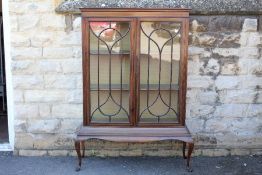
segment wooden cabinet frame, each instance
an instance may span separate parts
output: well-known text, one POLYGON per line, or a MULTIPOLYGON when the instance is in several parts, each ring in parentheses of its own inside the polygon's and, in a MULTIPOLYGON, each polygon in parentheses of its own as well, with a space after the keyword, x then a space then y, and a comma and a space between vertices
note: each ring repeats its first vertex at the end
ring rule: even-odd
MULTIPOLYGON (((194 146, 192 137, 185 124, 187 77, 187 70, 189 17, 189 9, 140 9, 132 8, 124 9, 87 8, 81 9, 82 15, 82 40, 83 62, 83 126, 77 133, 75 145, 79 160, 77 170, 80 170, 81 162, 81 157, 84 155, 84 141, 94 138, 99 139, 114 141, 142 142, 164 140, 178 140, 183 142, 183 154, 184 158, 187 158, 187 166, 189 170, 189 165, 190 157, 194 146), (139 119, 140 85, 140 37, 141 33, 140 24, 145 21, 155 21, 159 22, 166 21, 181 23, 180 40, 179 78, 178 82, 179 86, 178 94, 179 104, 178 102, 179 115, 177 123, 138 123, 139 119), (90 66, 90 22, 100 22, 112 21, 122 21, 130 23, 130 71, 129 94, 129 123, 99 123, 91 122, 91 109, 90 66), (188 142, 188 157, 185 156, 185 149, 188 142), (83 151, 83 155, 79 152, 81 148, 83 151)), ((158 90, 160 94, 160 76, 158 90)), ((111 80, 110 82, 110 94, 111 92, 111 80)), ((171 68, 172 66, 172 56, 171 58, 171 68)), ((170 89, 171 85, 172 80, 170 80, 170 89)), ((98 92, 99 90, 99 81, 98 83, 98 92)), ((121 85, 121 94, 122 92, 122 83, 121 85)), ((170 90, 170 97, 171 95, 171 88, 170 90)))

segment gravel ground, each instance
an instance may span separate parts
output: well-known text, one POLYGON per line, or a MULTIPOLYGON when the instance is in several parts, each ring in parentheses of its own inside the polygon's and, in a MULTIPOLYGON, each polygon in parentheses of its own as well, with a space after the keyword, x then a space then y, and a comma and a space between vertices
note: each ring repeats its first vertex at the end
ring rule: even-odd
POLYGON ((0 175, 82 175, 86 174, 91 175, 181 175, 185 174, 200 175, 262 175, 262 156, 239 156, 217 157, 194 157, 192 160, 193 166, 193 171, 191 174, 185 170, 185 161, 180 157, 125 157, 109 158, 89 157, 84 159, 82 168, 80 172, 75 172, 74 169, 76 162, 76 157, 22 157, 14 156, 2 152, 0 155, 0 175))

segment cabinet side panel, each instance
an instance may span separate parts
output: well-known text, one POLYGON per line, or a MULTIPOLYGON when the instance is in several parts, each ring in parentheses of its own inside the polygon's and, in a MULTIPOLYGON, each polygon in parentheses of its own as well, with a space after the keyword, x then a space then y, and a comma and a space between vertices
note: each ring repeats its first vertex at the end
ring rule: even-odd
POLYGON ((89 72, 90 68, 89 49, 89 28, 89 24, 88 19, 83 17, 82 20, 82 58, 83 78, 83 125, 86 126, 88 125, 90 121, 89 116, 90 118, 90 70, 89 72))
POLYGON ((181 56, 180 69, 181 67, 180 74, 180 84, 179 99, 180 117, 180 122, 184 127, 185 123, 186 105, 186 99, 187 81, 187 68, 188 50, 188 41, 189 23, 189 19, 184 19, 182 25, 183 23, 182 31, 181 50, 181 56))

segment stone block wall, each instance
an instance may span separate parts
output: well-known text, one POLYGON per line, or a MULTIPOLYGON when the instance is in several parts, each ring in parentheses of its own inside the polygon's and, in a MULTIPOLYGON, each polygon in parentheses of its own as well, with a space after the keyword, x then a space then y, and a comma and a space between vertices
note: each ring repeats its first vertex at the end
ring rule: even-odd
MULTIPOLYGON (((73 148, 73 140, 75 131, 82 124, 82 89, 81 18, 76 14, 59 14, 55 12, 58 0, 9 0, 11 37, 12 73, 13 77, 14 99, 15 122, 15 154, 24 155, 75 155, 73 148)), ((194 155, 207 155, 214 156, 225 155, 262 154, 262 148, 262 34, 259 28, 261 17, 254 15, 221 15, 213 16, 199 15, 191 15, 190 24, 190 39, 188 67, 187 118, 186 122, 196 141, 196 149, 194 155)), ((181 155, 180 144, 172 141, 158 142, 142 144, 126 143, 116 143, 93 140, 87 143, 88 154, 102 156, 136 156, 143 155, 164 156, 181 155)))
POLYGON ((199 147, 215 147, 216 149, 233 148, 254 149, 262 148, 262 132, 261 128, 262 120, 262 78, 261 74, 262 66, 262 44, 262 34, 258 30, 258 20, 256 16, 191 16, 191 39, 189 51, 188 80, 187 103, 187 123, 190 129, 195 135, 199 147))

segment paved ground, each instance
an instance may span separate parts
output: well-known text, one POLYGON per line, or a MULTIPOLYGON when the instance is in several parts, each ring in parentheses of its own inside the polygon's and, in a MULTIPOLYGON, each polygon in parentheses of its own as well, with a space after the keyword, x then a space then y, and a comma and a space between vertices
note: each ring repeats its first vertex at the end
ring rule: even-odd
POLYGON ((82 170, 79 172, 74 172, 74 166, 76 162, 76 158, 72 157, 19 157, 7 155, 3 153, 0 153, 0 175, 82 175, 86 174, 91 175, 181 175, 185 174, 198 175, 262 175, 262 156, 248 156, 240 157, 236 156, 224 157, 197 157, 193 158, 193 167, 194 171, 191 173, 186 172, 184 161, 181 157, 172 158, 158 157, 130 157, 108 158, 89 157, 84 159, 82 170))

